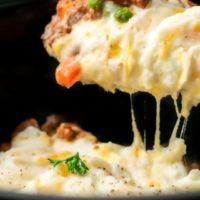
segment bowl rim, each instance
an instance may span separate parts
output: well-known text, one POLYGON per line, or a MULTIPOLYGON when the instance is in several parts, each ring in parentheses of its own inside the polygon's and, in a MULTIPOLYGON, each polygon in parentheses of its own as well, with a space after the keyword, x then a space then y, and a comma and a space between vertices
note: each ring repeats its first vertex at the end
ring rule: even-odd
POLYGON ((200 199, 200 191, 192 192, 184 192, 171 194, 167 195, 153 196, 154 195, 148 196, 141 196, 121 197, 92 197, 94 196, 88 197, 72 197, 53 195, 36 194, 32 194, 13 192, 0 190, 0 199, 5 200, 90 200, 95 198, 97 200, 104 200, 109 198, 109 200, 128 200, 132 199, 137 200, 196 200, 200 199))

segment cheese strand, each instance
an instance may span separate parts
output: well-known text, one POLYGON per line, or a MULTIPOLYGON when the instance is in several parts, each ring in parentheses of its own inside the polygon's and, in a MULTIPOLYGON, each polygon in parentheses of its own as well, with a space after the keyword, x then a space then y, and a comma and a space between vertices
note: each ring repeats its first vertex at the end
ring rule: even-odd
POLYGON ((175 139, 177 134, 181 119, 181 115, 182 116, 180 112, 179 111, 177 102, 177 98, 176 97, 172 97, 174 102, 175 112, 176 110, 177 119, 170 138, 169 144, 173 142, 175 139))
POLYGON ((132 95, 130 95, 131 111, 132 126, 132 130, 134 135, 134 139, 133 144, 135 148, 135 149, 140 148, 144 148, 144 145, 142 141, 141 135, 139 131, 137 126, 136 119, 133 106, 133 99, 132 95))
POLYGON ((160 148, 160 106, 161 98, 159 97, 155 97, 156 99, 156 128, 155 135, 154 144, 154 148, 155 150, 159 150, 160 148))

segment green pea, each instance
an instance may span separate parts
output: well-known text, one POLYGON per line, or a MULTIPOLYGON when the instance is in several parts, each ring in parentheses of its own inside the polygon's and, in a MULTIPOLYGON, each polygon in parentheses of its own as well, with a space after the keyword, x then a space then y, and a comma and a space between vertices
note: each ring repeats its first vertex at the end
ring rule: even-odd
POLYGON ((117 20, 122 23, 124 23, 128 21, 133 15, 131 11, 130 12, 129 8, 125 7, 118 9, 115 13, 114 15, 116 19, 117 20))
POLYGON ((103 0, 88 0, 88 5, 89 7, 94 9, 99 10, 103 8, 103 4, 104 4, 103 0))

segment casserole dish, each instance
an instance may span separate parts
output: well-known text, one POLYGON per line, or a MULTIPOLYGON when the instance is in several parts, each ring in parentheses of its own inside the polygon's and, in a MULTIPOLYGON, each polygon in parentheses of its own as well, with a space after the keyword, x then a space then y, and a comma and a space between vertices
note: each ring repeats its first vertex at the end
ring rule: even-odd
MULTIPOLYGON (((132 137, 130 107, 129 95, 119 92, 114 94, 108 93, 96 86, 83 86, 79 84, 75 85, 72 89, 68 90, 56 85, 54 78, 54 73, 56 61, 48 56, 45 52, 41 43, 40 36, 43 31, 44 26, 54 11, 53 1, 22 1, 14 4, 9 1, 7 5, 5 0, 4 7, 1 7, 1 26, 3 29, 0 40, 1 46, 0 76, 1 112, 0 121, 1 119, 1 142, 9 141, 11 133, 20 122, 28 118, 35 117, 41 124, 49 114, 56 113, 64 115, 67 121, 75 122, 85 129, 94 133, 102 141, 111 141, 127 145, 132 141, 132 137), (127 134, 122 136, 122 132, 127 134)), ((155 108, 155 103, 153 97, 147 94, 141 93, 135 95, 135 105, 140 131, 146 130, 148 139, 148 148, 152 148, 152 135, 154 132, 154 122, 155 108)), ((188 157, 192 161, 198 161, 199 157, 198 140, 199 142, 198 129, 199 107, 193 109, 186 131, 185 136, 188 147, 188 157)), ((164 111, 161 114, 164 122, 161 124, 162 140, 163 144, 167 142, 172 127, 175 120, 175 114, 172 109, 173 105, 169 97, 163 101, 162 106, 164 111)), ((13 193, 1 192, 0 195, 1 199, 60 199, 57 197, 51 197, 17 194, 13 193)), ((143 199, 199 199, 200 194, 195 193, 193 194, 184 195, 178 194, 173 196, 155 197, 140 197, 143 199)))

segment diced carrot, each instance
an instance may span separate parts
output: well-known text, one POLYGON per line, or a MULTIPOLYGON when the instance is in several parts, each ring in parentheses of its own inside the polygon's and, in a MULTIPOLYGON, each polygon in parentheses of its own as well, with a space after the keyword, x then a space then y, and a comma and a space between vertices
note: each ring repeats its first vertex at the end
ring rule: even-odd
POLYGON ((81 71, 81 67, 79 62, 75 61, 74 57, 69 57, 60 63, 61 64, 57 67, 56 72, 56 79, 57 83, 68 88, 70 87, 78 81, 80 80, 81 71))
POLYGON ((61 18, 63 18, 66 12, 72 7, 72 3, 69 1, 70 2, 63 0, 59 2, 57 6, 57 15, 61 18))
POLYGON ((64 14, 63 7, 58 7, 57 10, 57 15, 61 18, 65 17, 64 16, 64 14))

